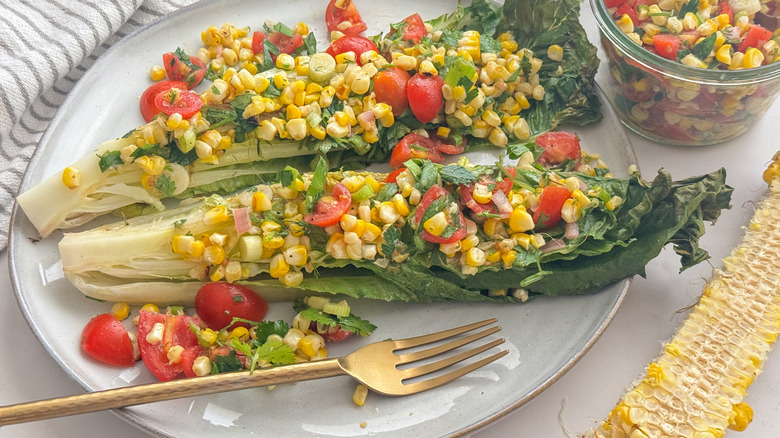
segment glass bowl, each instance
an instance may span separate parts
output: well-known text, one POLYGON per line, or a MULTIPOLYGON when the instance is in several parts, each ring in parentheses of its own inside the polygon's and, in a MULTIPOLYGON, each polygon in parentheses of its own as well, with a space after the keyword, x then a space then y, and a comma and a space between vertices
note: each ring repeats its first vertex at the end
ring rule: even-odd
POLYGON ((666 59, 649 51, 633 41, 617 27, 603 0, 590 0, 601 36, 601 44, 606 54, 608 71, 600 76, 600 84, 607 98, 625 126, 642 136, 658 143, 687 146, 703 146, 725 142, 746 132, 769 108, 780 90, 780 62, 747 69, 733 70, 701 69, 666 59))

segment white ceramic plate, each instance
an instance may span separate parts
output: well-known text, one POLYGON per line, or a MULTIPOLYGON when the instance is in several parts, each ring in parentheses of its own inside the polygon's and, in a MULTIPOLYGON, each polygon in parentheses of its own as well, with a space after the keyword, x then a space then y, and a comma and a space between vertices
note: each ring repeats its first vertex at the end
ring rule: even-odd
MULTIPOLYGON (((364 407, 355 407, 350 398, 356 384, 346 377, 280 386, 272 391, 263 388, 121 409, 120 415, 153 434, 172 437, 293 436, 342 437, 364 435, 387 437, 464 435, 526 403, 565 373, 588 349, 607 326, 631 282, 626 279, 590 296, 542 298, 520 305, 442 303, 410 304, 352 299, 355 312, 379 326, 370 339, 351 339, 330 348, 331 356, 345 354, 372 340, 413 336, 491 317, 498 317, 510 354, 497 362, 441 388, 413 396, 393 398, 370 394, 364 407)), ((148 82, 146 72, 151 65, 159 64, 161 53, 180 47, 192 54, 199 46, 200 30, 227 22, 258 28, 266 18, 290 24, 307 21, 320 40, 325 42, 324 1, 280 1, 212 0, 184 9, 131 35, 103 55, 85 75, 62 106, 37 150, 23 183, 24 190, 94 149, 103 139, 116 138, 142 122, 135 103, 148 82)), ((140 363, 127 370, 99 365, 85 357, 79 349, 79 335, 85 323, 94 315, 107 311, 107 305, 86 299, 62 277, 57 248, 59 232, 42 241, 34 242, 35 229, 20 210, 15 208, 11 227, 10 264, 12 281, 21 308, 30 325, 53 359, 83 388, 90 391, 154 381, 140 363)), ((618 175, 624 176, 628 165, 635 161, 628 139, 608 105, 604 105, 605 120, 594 126, 576 129, 587 151, 601 153, 618 175)), ((360 10, 371 31, 378 32, 417 10, 425 20, 455 9, 456 1, 398 2, 371 2, 371 7, 360 10)), ((290 320, 293 315, 290 305, 274 304, 268 318, 290 320)))

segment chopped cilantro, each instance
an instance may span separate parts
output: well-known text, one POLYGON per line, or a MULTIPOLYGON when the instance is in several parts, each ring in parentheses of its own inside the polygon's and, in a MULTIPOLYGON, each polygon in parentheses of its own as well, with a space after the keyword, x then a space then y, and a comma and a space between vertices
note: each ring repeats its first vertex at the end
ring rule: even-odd
POLYGON ((212 374, 227 372, 243 370, 243 365, 239 359, 238 359, 234 350, 231 350, 228 355, 218 355, 214 356, 212 363, 212 374))
POLYGON ((455 164, 451 165, 443 166, 440 173, 443 181, 458 185, 463 184, 469 184, 476 181, 477 177, 462 166, 455 164))
POLYGON ((173 180, 167 174, 163 174, 158 176, 155 184, 156 189, 160 192, 167 197, 171 197, 176 190, 176 186, 173 180))
POLYGON ((282 337, 286 334, 289 329, 289 325, 283 320, 279 320, 275 321, 263 321, 257 324, 254 328, 256 340, 259 342, 265 343, 269 335, 276 334, 282 337))
POLYGON ((120 151, 110 151, 99 156, 99 167, 101 172, 105 172, 110 168, 115 168, 119 165, 123 164, 123 162, 120 155, 120 151))

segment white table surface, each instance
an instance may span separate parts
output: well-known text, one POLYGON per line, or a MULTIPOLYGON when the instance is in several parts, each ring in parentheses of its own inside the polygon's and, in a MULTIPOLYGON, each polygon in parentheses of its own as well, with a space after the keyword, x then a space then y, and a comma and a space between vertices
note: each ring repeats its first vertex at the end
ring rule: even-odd
MULTIPOLYGON (((766 186, 761 179, 762 171, 780 145, 777 132, 780 119, 780 101, 777 101, 763 119, 747 134, 725 144, 703 148, 678 148, 658 145, 629 133, 641 168, 647 177, 652 177, 657 169, 663 167, 677 179, 709 172, 723 166, 727 169, 727 180, 734 189, 732 208, 724 213, 714 226, 708 226, 702 245, 711 255, 713 259, 679 274, 679 261, 669 248, 647 266, 647 279, 636 277, 616 316, 599 341, 569 372, 542 394, 500 420, 472 435, 476 438, 501 437, 564 437, 585 431, 604 419, 626 389, 643 374, 644 367, 660 353, 663 343, 671 337, 686 315, 686 309, 695 303, 713 266, 720 267, 722 258, 737 244, 753 212, 754 203, 766 193, 766 186)), ((19 310, 9 279, 7 250, 0 257, 0 333, 0 404, 4 405, 78 393, 82 390, 55 364, 38 342, 19 310)), ((109 435, 113 438, 141 438, 149 435, 110 412, 104 412, 0 428, 0 437, 28 438, 49 437, 74 438, 109 435)), ((749 389, 746 400, 756 412, 752 424, 742 433, 731 432, 726 435, 744 438, 763 438, 780 435, 780 400, 776 390, 780 385, 780 356, 774 351, 766 363, 763 372, 749 389)), ((586 4, 582 13, 586 22, 593 23, 586 4)))

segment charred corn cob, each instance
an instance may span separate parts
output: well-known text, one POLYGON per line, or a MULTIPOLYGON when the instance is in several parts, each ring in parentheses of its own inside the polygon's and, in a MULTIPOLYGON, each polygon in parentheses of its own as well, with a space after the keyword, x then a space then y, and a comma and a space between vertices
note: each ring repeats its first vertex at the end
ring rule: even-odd
POLYGON ((649 365, 642 379, 625 395, 600 426, 581 436, 585 438, 705 437, 712 438, 723 437, 727 429, 742 430, 752 421, 752 410, 743 400, 750 384, 760 373, 766 357, 780 330, 780 280, 776 254, 780 245, 780 179, 778 173, 780 158, 778 154, 763 176, 770 186, 770 193, 756 211, 741 242, 723 261, 723 269, 715 270, 699 302, 675 335, 666 345, 658 358, 649 365))

